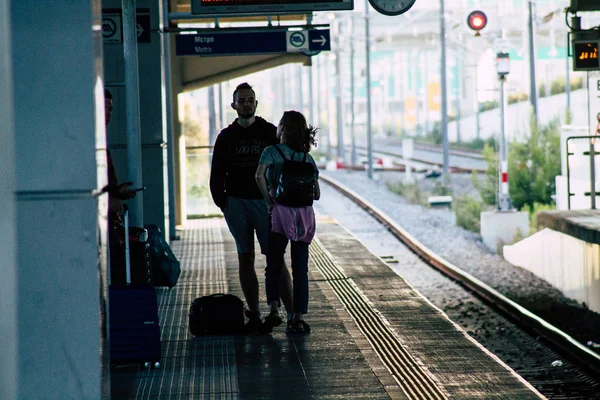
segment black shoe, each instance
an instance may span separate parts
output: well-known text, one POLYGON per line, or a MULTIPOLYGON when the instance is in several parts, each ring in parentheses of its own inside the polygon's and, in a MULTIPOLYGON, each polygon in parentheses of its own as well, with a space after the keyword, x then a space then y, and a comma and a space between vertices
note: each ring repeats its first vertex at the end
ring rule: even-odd
POLYGON ((286 331, 288 333, 296 333, 307 334, 311 332, 311 330, 310 325, 303 320, 300 320, 296 321, 292 321, 288 322, 288 325, 286 331))
POLYGON ((254 313, 246 312, 247 318, 248 316, 248 321, 245 325, 245 333, 250 334, 256 334, 260 333, 260 331, 262 324, 259 313, 254 313))
POLYGON ((266 317, 265 318, 260 329, 260 333, 263 334, 267 334, 272 332, 274 327, 278 326, 282 324, 282 320, 280 316, 279 317, 279 313, 275 312, 270 314, 266 317))

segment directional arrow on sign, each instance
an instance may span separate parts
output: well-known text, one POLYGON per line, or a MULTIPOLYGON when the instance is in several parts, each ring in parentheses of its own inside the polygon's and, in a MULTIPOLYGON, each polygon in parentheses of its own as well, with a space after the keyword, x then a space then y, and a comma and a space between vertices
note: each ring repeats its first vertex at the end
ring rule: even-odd
POLYGON ((313 39, 312 42, 315 43, 321 43, 321 47, 323 47, 327 41, 325 37, 322 35, 321 34, 320 39, 313 39))
POLYGON ((330 29, 311 29, 304 31, 293 31, 294 39, 300 39, 300 34, 302 34, 303 45, 299 47, 290 42, 292 36, 289 31, 281 29, 274 29, 266 31, 255 31, 241 30, 230 32, 212 32, 193 35, 187 34, 175 35, 176 52, 177 56, 206 56, 210 57, 226 55, 269 54, 292 52, 299 52, 308 53, 326 51, 330 50, 330 29))

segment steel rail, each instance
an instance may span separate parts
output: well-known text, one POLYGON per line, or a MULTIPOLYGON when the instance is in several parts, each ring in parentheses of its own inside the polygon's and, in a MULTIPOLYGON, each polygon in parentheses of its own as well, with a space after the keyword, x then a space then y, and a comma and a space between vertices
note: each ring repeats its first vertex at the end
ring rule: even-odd
MULTIPOLYGON (((455 166, 450 166, 450 172, 455 173, 471 173, 474 171, 477 173, 485 173, 487 169, 475 168, 467 168, 455 166)), ((423 164, 428 164, 426 165, 441 167, 441 163, 412 157, 410 160, 423 164)), ((400 154, 388 151, 382 151, 375 148, 372 153, 375 153, 389 156, 403 159, 402 155, 400 154)), ((365 148, 361 146, 356 146, 356 148, 362 150, 360 151, 365 151, 365 148)), ((395 164, 405 166, 402 162, 394 162, 395 164)), ((417 170, 416 169, 413 165, 413 170, 417 170)))
POLYGON ((440 257, 421 243, 414 237, 375 206, 347 187, 322 173, 319 178, 350 199, 366 211, 412 251, 427 263, 447 276, 453 279, 472 292, 490 306, 514 321, 527 331, 544 339, 550 343, 557 352, 594 376, 600 376, 600 355, 590 350, 567 334, 500 293, 483 282, 440 257))

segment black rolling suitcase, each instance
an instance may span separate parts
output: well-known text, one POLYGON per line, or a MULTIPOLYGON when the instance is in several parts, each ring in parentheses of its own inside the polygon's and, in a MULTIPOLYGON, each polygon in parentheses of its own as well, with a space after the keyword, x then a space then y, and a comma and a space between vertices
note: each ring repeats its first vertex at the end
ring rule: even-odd
MULTIPOLYGON (((156 292, 153 286, 146 284, 131 284, 131 273, 129 249, 129 235, 125 233, 125 249, 126 285, 109 285, 109 315, 110 351, 111 363, 118 364, 137 362, 143 363, 147 367, 155 366, 157 369, 160 365, 161 353, 160 330, 158 318, 158 309, 156 292)), ((128 233, 128 215, 126 209, 124 220, 125 232, 128 233)))

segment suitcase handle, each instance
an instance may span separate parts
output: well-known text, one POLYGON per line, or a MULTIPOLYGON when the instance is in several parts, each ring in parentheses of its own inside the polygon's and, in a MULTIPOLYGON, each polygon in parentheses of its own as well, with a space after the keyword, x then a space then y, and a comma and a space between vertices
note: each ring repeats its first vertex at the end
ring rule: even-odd
POLYGON ((123 205, 124 211, 124 227, 125 255, 126 277, 126 284, 129 285, 131 284, 131 272, 130 259, 129 232, 129 222, 128 217, 129 217, 127 205, 123 205))

